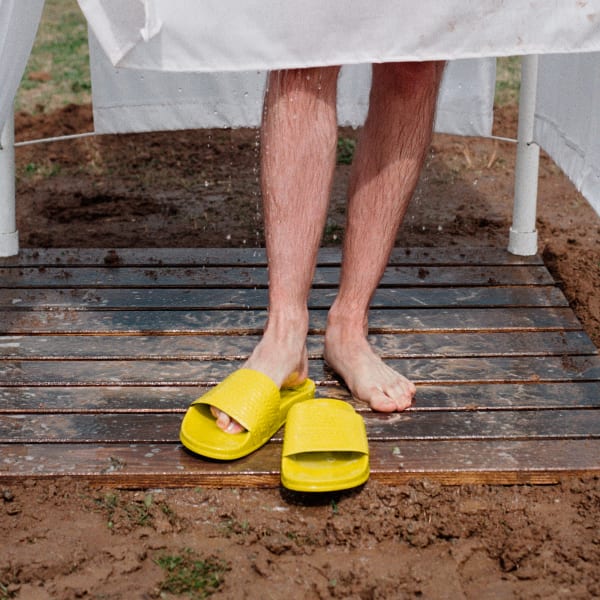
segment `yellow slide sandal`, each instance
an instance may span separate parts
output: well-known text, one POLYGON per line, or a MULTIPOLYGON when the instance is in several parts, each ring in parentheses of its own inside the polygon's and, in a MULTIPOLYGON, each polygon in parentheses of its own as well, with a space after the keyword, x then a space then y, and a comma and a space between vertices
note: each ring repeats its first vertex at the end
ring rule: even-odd
POLYGON ((180 440, 186 448, 197 454, 220 460, 234 460, 247 455, 264 445, 285 422, 290 408, 298 403, 314 397, 315 385, 309 378, 297 387, 279 389, 271 379, 263 373, 250 369, 243 368, 234 372, 217 385, 191 404, 183 419, 180 430, 180 440), (224 432, 216 425, 216 421, 210 410, 211 405, 224 412, 244 427, 246 431, 232 434, 224 432))
POLYGON ((291 490, 307 492, 324 492, 342 490, 358 486, 366 482, 369 476, 369 452, 365 425, 361 416, 355 412, 352 406, 341 400, 322 398, 304 402, 291 408, 288 414, 284 438, 281 467, 281 481, 283 486, 291 490))

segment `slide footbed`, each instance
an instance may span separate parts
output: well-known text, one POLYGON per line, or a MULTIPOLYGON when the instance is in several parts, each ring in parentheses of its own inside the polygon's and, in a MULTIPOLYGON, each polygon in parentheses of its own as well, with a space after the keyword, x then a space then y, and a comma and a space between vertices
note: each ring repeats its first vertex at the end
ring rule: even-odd
POLYGON ((281 465, 281 477, 282 485, 291 490, 307 492, 324 492, 342 490, 358 486, 366 482, 369 476, 369 454, 367 437, 363 418, 347 403, 336 399, 320 398, 305 402, 290 409, 285 431, 281 465))

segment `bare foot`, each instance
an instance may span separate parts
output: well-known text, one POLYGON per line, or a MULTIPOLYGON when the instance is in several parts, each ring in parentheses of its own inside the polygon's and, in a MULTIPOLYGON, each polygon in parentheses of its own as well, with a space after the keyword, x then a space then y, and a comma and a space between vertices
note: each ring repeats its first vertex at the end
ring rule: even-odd
MULTIPOLYGON (((266 333, 243 366, 263 373, 271 378, 278 387, 290 387, 301 384, 308 376, 308 357, 305 342, 306 335, 296 335, 287 331, 284 335, 279 335, 266 333)), ((211 406, 211 411, 216 420, 217 426, 227 433, 238 433, 245 430, 242 426, 225 413, 211 406)))
POLYGON ((326 362, 342 377, 354 397, 369 404, 373 410, 384 412, 402 411, 412 404, 416 389, 413 383, 383 362, 381 358, 377 355, 363 335, 349 335, 338 328, 328 327, 326 332, 324 353, 326 362))

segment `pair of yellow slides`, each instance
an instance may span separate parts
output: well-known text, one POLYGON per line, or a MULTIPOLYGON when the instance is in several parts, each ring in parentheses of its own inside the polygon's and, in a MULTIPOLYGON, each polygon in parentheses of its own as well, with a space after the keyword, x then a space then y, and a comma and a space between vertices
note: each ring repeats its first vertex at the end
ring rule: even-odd
POLYGON ((218 460, 233 460, 244 457, 264 445, 286 423, 281 462, 281 480, 284 487, 295 491, 312 492, 334 491, 355 487, 364 483, 369 478, 369 454, 364 421, 347 402, 328 398, 315 398, 315 383, 309 379, 297 387, 281 389, 267 376, 255 370, 242 368, 230 375, 215 387, 191 404, 181 424, 180 440, 186 448, 197 454, 218 460), (218 426, 210 410, 211 405, 223 411, 244 427, 245 431, 233 434, 222 431, 218 426))

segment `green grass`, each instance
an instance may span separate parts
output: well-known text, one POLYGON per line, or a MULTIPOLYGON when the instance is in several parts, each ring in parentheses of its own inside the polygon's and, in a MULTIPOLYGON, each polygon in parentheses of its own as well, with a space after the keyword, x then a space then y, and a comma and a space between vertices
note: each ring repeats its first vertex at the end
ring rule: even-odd
POLYGON ((223 576, 231 567, 224 561, 211 557, 202 560, 187 548, 179 555, 163 555, 155 561, 165 572, 165 578, 160 587, 161 591, 179 595, 184 594, 194 600, 206 598, 216 591, 223 582, 223 576))
POLYGON ((0 600, 7 600, 13 596, 9 593, 8 588, 8 587, 1 582, 0 583, 0 600))
POLYGON ((342 137, 337 140, 337 154, 336 158, 338 164, 351 164, 352 162, 356 146, 355 140, 348 138, 342 137))
POLYGON ((75 0, 46 0, 41 22, 33 49, 16 99, 15 108, 31 113, 48 112, 71 103, 80 104, 91 102, 91 85, 86 21, 75 0))
MULTIPOLYGON (((119 523, 127 527, 138 526, 144 526, 150 524, 152 520, 151 508, 153 505, 153 498, 152 494, 146 494, 142 501, 137 501, 123 502, 118 494, 110 492, 103 496, 95 499, 96 506, 106 514, 108 528, 113 529, 116 525, 115 521, 118 515, 119 523)), ((162 511, 169 516, 165 510, 162 511)))
POLYGON ((520 57, 505 57, 497 59, 497 69, 495 97, 495 102, 496 106, 504 106, 518 103, 520 86, 521 64, 520 57))

